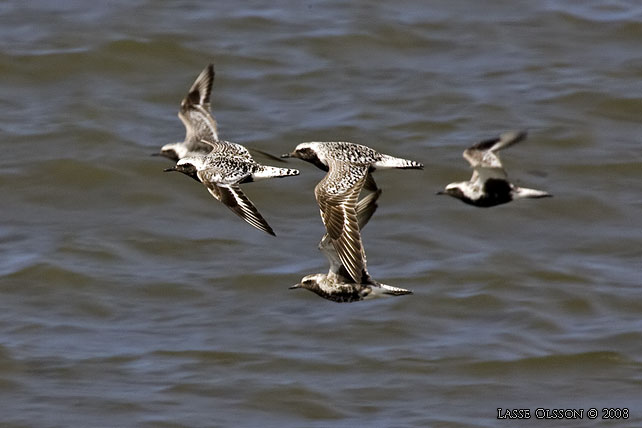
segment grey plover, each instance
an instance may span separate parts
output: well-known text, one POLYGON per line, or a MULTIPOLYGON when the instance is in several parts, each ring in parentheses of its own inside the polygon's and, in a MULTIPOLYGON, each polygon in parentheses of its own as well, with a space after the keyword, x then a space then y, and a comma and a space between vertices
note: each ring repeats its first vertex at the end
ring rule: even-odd
POLYGON ((178 116, 184 125, 186 130, 184 141, 167 144, 162 147, 159 155, 163 156, 176 161, 193 152, 206 154, 213 150, 211 146, 202 142, 203 140, 210 141, 219 141, 217 123, 211 113, 210 100, 215 73, 213 64, 209 64, 198 76, 181 103, 178 116))
MULTIPOLYGON (((301 282, 290 287, 290 289, 306 288, 323 298, 336 302, 353 302, 380 297, 412 294, 412 291, 380 283, 372 279, 367 271, 364 252, 363 268, 360 280, 355 282, 342 263, 337 252, 334 247, 328 234, 326 233, 319 244, 319 248, 325 255, 331 265, 327 274, 320 273, 304 276, 301 282)), ((376 192, 369 194, 357 203, 356 208, 358 226, 361 230, 369 220, 377 207, 376 202, 382 192, 379 188, 376 192)))
POLYGON ((415 169, 423 169, 423 164, 413 161, 399 158, 383 154, 369 147, 359 144, 348 142, 306 142, 298 145, 293 152, 281 155, 282 158, 294 157, 304 160, 313 164, 319 168, 327 172, 329 168, 328 159, 332 158, 337 160, 359 165, 368 165, 368 174, 363 188, 374 191, 378 188, 371 174, 377 168, 383 169, 390 168, 415 169))
POLYGON ((540 198, 553 196, 549 193, 544 191, 519 187, 509 182, 497 152, 502 149, 510 146, 525 139, 527 134, 525 131, 512 131, 501 134, 499 137, 483 141, 470 147, 463 152, 463 156, 470 164, 474 171, 469 181, 449 183, 443 191, 437 192, 438 195, 449 195, 471 205, 479 207, 490 207, 506 203, 516 199, 527 198, 540 198))
POLYGON ((378 168, 407 168, 422 169, 423 165, 417 162, 382 154, 371 148, 358 144, 346 142, 309 142, 299 144, 292 153, 283 155, 283 157, 295 157, 307 161, 328 172, 315 188, 315 196, 320 208, 320 213, 330 241, 334 247, 342 264, 355 282, 360 283, 365 264, 365 258, 356 211, 356 204, 362 188, 378 189, 370 173, 378 168))
POLYGON ((239 185, 245 183, 268 178, 299 175, 299 171, 295 169, 273 167, 259 164, 249 155, 235 153, 234 146, 226 146, 220 150, 216 148, 222 142, 210 142, 206 140, 201 140, 206 144, 210 145, 213 149, 208 155, 193 153, 179 160, 175 166, 164 170, 167 171, 179 171, 204 184, 213 197, 220 201, 251 225, 274 236, 275 234, 273 230, 261 215, 253 204, 242 191, 239 185))
POLYGON ((272 160, 281 161, 279 157, 255 148, 247 148, 241 145, 219 139, 217 122, 211 112, 210 99, 215 73, 213 64, 209 64, 198 76, 181 103, 178 115, 186 130, 184 141, 166 144, 162 147, 160 152, 152 155, 163 156, 176 161, 193 153, 208 154, 213 150, 233 152, 235 155, 251 157, 250 152, 261 155, 272 160), (214 148, 209 144, 203 142, 204 141, 219 143, 214 148))

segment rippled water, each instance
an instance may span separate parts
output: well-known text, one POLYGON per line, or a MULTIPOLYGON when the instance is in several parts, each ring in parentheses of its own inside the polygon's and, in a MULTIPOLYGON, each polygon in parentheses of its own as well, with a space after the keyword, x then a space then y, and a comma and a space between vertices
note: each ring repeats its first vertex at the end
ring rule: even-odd
POLYGON ((4 2, 0 4, 0 192, 0 423, 3 427, 408 426, 412 427, 583 426, 642 426, 642 169, 640 135, 642 104, 642 6, 633 1, 610 1, 384 2, 292 1, 231 3, 198 1, 139 1, 129 2, 4 2), (161 172, 170 163, 148 155, 166 143, 182 139, 184 130, 176 115, 179 101, 202 68, 212 60, 217 70, 212 103, 224 138, 279 155, 302 141, 339 139, 365 143, 384 152, 425 162, 425 171, 380 171, 376 178, 384 191, 378 212, 363 233, 370 269, 376 279, 416 291, 412 296, 346 305, 325 301, 306 291, 287 289, 306 274, 328 269, 316 245, 323 231, 312 191, 323 173, 309 164, 290 162, 302 171, 301 177, 247 184, 245 190, 277 232, 277 239, 248 227, 189 178, 161 172), (553 199, 522 201, 490 209, 476 209, 433 193, 449 182, 466 179, 471 174, 460 152, 472 143, 514 127, 530 129, 529 140, 504 152, 503 160, 516 183, 553 192, 553 199), (537 421, 536 408, 599 409, 599 419, 537 421), (497 420, 497 408, 530 408, 530 421, 497 420), (602 421, 602 407, 629 408, 629 420, 602 421))

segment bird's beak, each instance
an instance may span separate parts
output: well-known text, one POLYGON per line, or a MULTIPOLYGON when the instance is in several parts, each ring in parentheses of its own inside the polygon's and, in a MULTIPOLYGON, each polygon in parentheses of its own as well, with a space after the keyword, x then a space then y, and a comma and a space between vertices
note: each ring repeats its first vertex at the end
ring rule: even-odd
POLYGON ((150 154, 150 156, 155 156, 153 157, 157 156, 161 156, 161 153, 157 152, 150 154))
POLYGON ((448 194, 444 191, 439 191, 434 194, 438 195, 444 195, 448 194))
POLYGON ((289 287, 289 289, 294 289, 301 288, 301 284, 296 284, 294 285, 289 287))
POLYGON ((178 171, 176 167, 175 166, 173 167, 166 168, 165 167, 164 172, 167 172, 178 171))
POLYGON ((289 158, 293 157, 292 153, 285 153, 280 156, 280 158, 289 158))

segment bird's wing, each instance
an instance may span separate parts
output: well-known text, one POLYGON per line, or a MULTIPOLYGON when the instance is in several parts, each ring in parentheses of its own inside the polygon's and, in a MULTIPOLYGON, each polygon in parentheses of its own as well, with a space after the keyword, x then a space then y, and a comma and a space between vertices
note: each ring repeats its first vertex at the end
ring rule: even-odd
POLYGON ((256 228, 274 236, 276 235, 273 230, 262 216, 254 205, 242 191, 238 185, 217 184, 213 181, 208 180, 207 172, 199 171, 197 174, 212 196, 224 204, 245 221, 256 228))
POLYGON ((366 259, 361 239, 359 224, 356 208, 358 197, 365 182, 368 170, 368 165, 358 165, 330 159, 328 172, 315 188, 315 196, 319 206, 322 219, 332 243, 342 264, 355 282, 360 283, 363 274, 366 269, 366 259))
POLYGON ((478 167, 489 168, 502 168, 501 161, 497 154, 498 151, 517 143, 525 139, 528 134, 524 131, 510 131, 501 134, 499 137, 485 140, 470 147, 463 152, 463 156, 470 164, 474 168, 478 167))
POLYGON ((501 150, 525 139, 527 134, 525 131, 510 131, 501 134, 499 137, 485 140, 470 147, 464 151, 463 156, 470 164, 474 170, 472 177, 470 181, 482 184, 490 178, 507 180, 507 176, 497 152, 501 150))
POLYGON ((365 183, 364 184, 364 189, 374 192, 378 191, 378 187, 373 177, 371 172, 368 172, 365 183))
POLYGON ((211 113, 210 106, 210 100, 212 87, 214 79, 214 69, 211 63, 199 74, 185 98, 182 100, 179 112, 179 117, 183 123, 186 129, 186 133, 185 142, 191 146, 190 151, 200 146, 203 139, 214 141, 218 141, 218 134, 217 123, 211 113))
MULTIPOLYGON (((342 263, 332 241, 326 232, 320 242, 318 247, 324 254, 328 260, 330 265, 329 271, 329 275, 335 274, 338 282, 354 282, 350 274, 342 263)), ((381 189, 377 189, 377 192, 371 193, 359 200, 356 206, 357 221, 360 230, 364 227, 372 216, 378 207, 376 202, 381 194, 381 189)), ((361 275, 361 283, 365 282, 369 283, 370 276, 367 270, 365 262, 363 268, 361 275)))
POLYGON ((356 209, 358 225, 360 230, 366 225, 378 207, 376 202, 382 193, 382 189, 377 189, 376 192, 367 195, 357 202, 356 209))
POLYGON ((217 156, 222 155, 220 156, 232 157, 238 160, 245 161, 253 161, 253 158, 248 149, 240 144, 222 140, 201 139, 202 144, 208 147, 209 153, 213 153, 217 156))
POLYGON ((334 247, 332 239, 331 240, 329 236, 326 232, 322 238, 318 246, 319 250, 325 255, 330 265, 329 270, 329 274, 339 275, 339 276, 347 278, 348 282, 352 282, 349 274, 345 269, 342 264, 337 252, 334 247))

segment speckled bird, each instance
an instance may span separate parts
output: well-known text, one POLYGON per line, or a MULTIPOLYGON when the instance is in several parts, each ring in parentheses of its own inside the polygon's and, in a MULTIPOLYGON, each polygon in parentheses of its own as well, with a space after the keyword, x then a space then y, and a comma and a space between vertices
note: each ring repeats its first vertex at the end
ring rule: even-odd
POLYGON ((283 155, 283 157, 294 157, 307 161, 328 172, 315 188, 315 196, 319 206, 322 219, 327 231, 328 239, 334 247, 341 262, 354 282, 361 283, 365 264, 365 257, 357 218, 356 205, 362 188, 375 191, 379 189, 370 174, 377 168, 423 169, 423 165, 419 162, 403 159, 380 153, 370 147, 348 142, 306 142, 298 145, 293 152, 283 155))
MULTIPOLYGON (((413 291, 380 283, 371 278, 367 270, 364 252, 363 267, 359 281, 355 281, 342 263, 327 232, 319 244, 319 248, 325 255, 331 265, 327 274, 320 273, 304 276, 300 283, 293 285, 290 289, 306 288, 323 298, 336 302, 343 303, 353 302, 381 297, 411 294, 413 291)), ((369 220, 377 207, 376 202, 381 193, 381 189, 369 194, 357 203, 356 212, 358 225, 361 230, 369 220)))
POLYGON ((210 100, 215 73, 213 64, 209 64, 198 76, 181 103, 178 116, 184 125, 186 130, 184 141, 167 144, 161 148, 160 155, 176 161, 193 153, 207 154, 212 150, 212 146, 202 141, 219 141, 217 122, 211 113, 210 100))
POLYGON ((195 153, 181 159, 177 162, 176 166, 165 169, 165 171, 179 171, 204 184, 212 196, 223 203, 249 224, 274 236, 276 234, 254 205, 242 191, 239 185, 245 183, 268 178, 292 176, 298 175, 299 171, 295 169, 274 167, 259 164, 248 154, 238 153, 234 146, 228 146, 219 142, 210 142, 203 139, 203 143, 210 145, 212 149, 210 153, 206 155, 195 153))
POLYGON ((175 161, 194 154, 208 154, 213 151, 224 152, 238 157, 253 158, 250 153, 259 154, 272 160, 281 161, 281 159, 261 150, 254 148, 248 148, 239 144, 219 139, 218 124, 211 112, 210 100, 215 73, 213 64, 209 64, 198 76, 181 103, 178 115, 186 130, 184 141, 166 144, 162 147, 160 152, 153 154, 168 158, 175 161))

